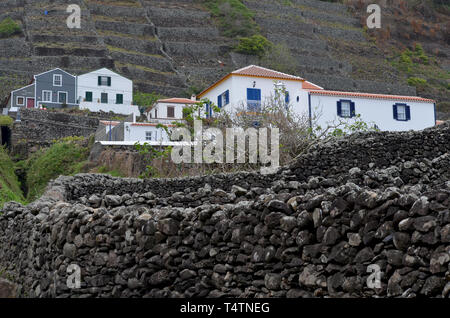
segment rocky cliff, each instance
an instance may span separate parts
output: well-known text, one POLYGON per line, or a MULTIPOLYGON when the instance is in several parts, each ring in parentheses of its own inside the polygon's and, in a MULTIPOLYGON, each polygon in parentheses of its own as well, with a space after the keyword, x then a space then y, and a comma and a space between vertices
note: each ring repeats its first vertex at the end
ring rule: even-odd
POLYGON ((271 175, 244 173, 169 180, 118 179, 103 175, 80 174, 74 177, 61 177, 50 184, 46 193, 41 199, 27 206, 16 203, 7 203, 0 218, 0 266, 18 285, 18 294, 34 297, 174 297, 349 297, 450 297, 450 155, 450 125, 446 124, 419 132, 387 133, 365 133, 320 144, 293 164, 271 175), (69 266, 81 269, 80 288, 71 290, 67 282, 70 277, 69 266), (373 287, 369 267, 379 269, 380 285, 373 287))

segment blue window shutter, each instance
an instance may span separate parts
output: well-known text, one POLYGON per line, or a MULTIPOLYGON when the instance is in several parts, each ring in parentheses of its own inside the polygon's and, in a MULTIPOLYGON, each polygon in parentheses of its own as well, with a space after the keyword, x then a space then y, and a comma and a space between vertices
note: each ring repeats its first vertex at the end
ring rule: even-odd
POLYGON ((349 117, 354 117, 356 116, 355 109, 355 104, 356 103, 352 102, 350 104, 350 108, 351 116, 349 117))
POLYGON ((411 120, 410 107, 411 106, 406 105, 405 108, 406 114, 406 118, 407 122, 409 120, 411 120))
POLYGON ((342 116, 342 112, 341 101, 338 101, 337 104, 337 112, 338 116, 342 116))
POLYGON ((101 86, 101 76, 98 76, 98 86, 101 86))
POLYGON ((289 93, 290 92, 286 91, 285 98, 285 103, 289 103, 290 102, 290 98, 289 93))
POLYGON ((111 86, 111 77, 108 77, 107 85, 110 86, 111 86))
POLYGON ((247 100, 254 100, 253 97, 253 90, 249 88, 247 88, 247 100))
POLYGON ((229 104, 230 100, 229 102, 229 91, 228 89, 225 93, 225 103, 226 105, 229 104))
POLYGON ((260 89, 256 89, 256 98, 257 96, 256 100, 261 101, 261 90, 260 89))
POLYGON ((397 105, 398 104, 394 104, 393 107, 393 116, 395 120, 398 120, 397 105))
POLYGON ((222 95, 219 95, 218 98, 218 107, 221 108, 222 108, 222 95))

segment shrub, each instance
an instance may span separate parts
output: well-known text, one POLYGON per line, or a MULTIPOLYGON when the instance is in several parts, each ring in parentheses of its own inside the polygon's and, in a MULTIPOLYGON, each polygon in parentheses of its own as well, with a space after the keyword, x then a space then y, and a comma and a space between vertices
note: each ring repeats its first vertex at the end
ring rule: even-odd
POLYGON ((11 117, 3 115, 0 115, 0 126, 12 126, 13 123, 13 119, 11 117))
POLYGON ((9 17, 7 17, 1 22, 0 23, 0 38, 6 38, 11 36, 17 34, 21 33, 21 27, 13 20, 9 17))
POLYGON ((247 8, 240 0, 198 0, 202 2, 205 6, 217 20, 222 34, 227 37, 249 36, 259 33, 259 28, 253 19, 254 15, 252 11, 247 8))
POLYGON ((408 85, 415 86, 422 86, 428 83, 427 82, 425 79, 417 77, 409 77, 407 83, 408 81, 408 85))
POLYGON ((77 138, 69 137, 53 144, 50 148, 34 153, 26 163, 27 176, 28 198, 31 201, 42 195, 49 181, 61 175, 68 175, 79 172, 80 164, 87 159, 89 153, 88 149, 79 145, 75 142, 77 138))
POLYGON ((139 91, 134 93, 133 100, 134 104, 143 107, 147 108, 153 106, 153 105, 156 101, 162 97, 162 96, 156 93, 147 93, 139 92, 139 91))
POLYGON ((262 56, 261 61, 262 66, 282 72, 289 73, 296 69, 298 65, 294 57, 293 57, 289 48, 286 44, 276 44, 278 45, 273 45, 270 49, 266 51, 264 55, 262 56))
POLYGON ((273 44, 262 35, 252 35, 254 36, 240 38, 238 46, 236 47, 236 51, 240 53, 251 55, 255 55, 261 57, 269 50, 272 48, 273 44))

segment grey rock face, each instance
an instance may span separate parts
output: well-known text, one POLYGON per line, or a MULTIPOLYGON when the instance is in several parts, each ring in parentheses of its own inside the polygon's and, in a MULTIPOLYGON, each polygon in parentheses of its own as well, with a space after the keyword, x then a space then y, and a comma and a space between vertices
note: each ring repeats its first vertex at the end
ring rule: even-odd
POLYGON ((27 206, 16 203, 6 203, 0 216, 0 268, 13 277, 17 296, 46 297, 360 297, 450 297, 450 289, 448 285, 450 228, 450 188, 449 184, 450 148, 449 126, 443 126, 421 132, 393 133, 369 133, 331 141, 314 147, 290 166, 281 168, 275 175, 264 175, 248 172, 169 180, 119 179, 104 175, 81 174, 73 177, 61 177, 49 184, 49 191, 39 200, 27 206), (375 290, 367 287, 368 265, 380 265, 382 286, 375 290), (79 268, 81 283, 80 289, 69 289, 67 280, 79 268), (395 177, 402 178, 402 184, 395 181, 395 177))

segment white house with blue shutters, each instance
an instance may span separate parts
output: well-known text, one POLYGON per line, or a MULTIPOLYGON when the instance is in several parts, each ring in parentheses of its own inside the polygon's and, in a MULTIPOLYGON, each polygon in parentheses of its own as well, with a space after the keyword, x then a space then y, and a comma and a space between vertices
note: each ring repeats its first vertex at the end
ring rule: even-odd
MULTIPOLYGON (((200 93, 196 98, 201 99, 208 99, 220 108, 232 113, 241 111, 252 112, 258 112, 264 104, 269 102, 281 92, 287 109, 299 115, 309 117, 311 125, 323 127, 333 126, 339 122, 346 121, 350 122, 358 115, 365 122, 383 131, 396 131, 419 130, 436 125, 435 110, 435 101, 417 96, 406 96, 379 94, 335 91, 327 90, 302 78, 253 65, 250 65, 229 74, 200 93)), ((214 116, 213 108, 206 106, 207 116, 214 116)))

